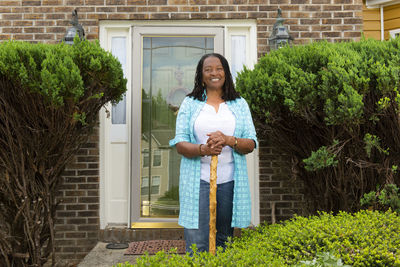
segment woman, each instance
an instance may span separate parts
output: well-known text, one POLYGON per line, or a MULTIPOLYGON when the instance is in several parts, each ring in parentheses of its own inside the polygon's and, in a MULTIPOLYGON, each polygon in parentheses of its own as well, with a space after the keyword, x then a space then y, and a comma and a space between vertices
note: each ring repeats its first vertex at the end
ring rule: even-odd
POLYGON ((212 155, 218 155, 217 178, 217 196, 216 245, 225 248, 225 243, 233 234, 233 227, 243 228, 249 226, 251 217, 251 205, 245 154, 252 152, 257 145, 257 138, 250 111, 246 102, 235 90, 231 74, 227 60, 219 54, 213 53, 204 55, 200 60, 196 69, 194 89, 184 100, 181 104, 177 118, 175 138, 169 142, 171 146, 176 146, 177 150, 182 156, 180 171, 180 182, 179 189, 180 205, 179 224, 184 227, 184 233, 186 244, 186 251, 192 253, 191 246, 195 243, 199 251, 208 251, 209 245, 209 193, 210 163, 212 155))

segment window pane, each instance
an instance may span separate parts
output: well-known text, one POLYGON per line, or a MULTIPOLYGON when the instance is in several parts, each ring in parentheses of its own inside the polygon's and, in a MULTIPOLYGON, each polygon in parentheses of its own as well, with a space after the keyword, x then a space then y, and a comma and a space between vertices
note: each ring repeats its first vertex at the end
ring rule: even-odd
POLYGON ((197 62, 203 55, 214 51, 214 37, 151 37, 143 36, 142 85, 142 110, 141 141, 143 165, 141 171, 142 176, 153 177, 148 189, 141 191, 142 211, 141 216, 158 217, 172 217, 176 218, 179 212, 179 204, 178 193, 180 160, 181 156, 177 153, 175 148, 170 148, 168 142, 175 136, 175 126, 177 111, 184 98, 192 89, 197 62))
POLYGON ((241 71, 246 62, 246 36, 244 35, 232 35, 231 40, 231 62, 232 76, 235 82, 237 75, 237 73, 241 71))
MULTIPOLYGON (((111 44, 111 52, 120 62, 121 63, 125 78, 126 76, 126 37, 112 37, 111 44)), ((122 100, 118 103, 114 105, 112 105, 112 112, 111 110, 112 116, 112 124, 126 124, 126 99, 125 95, 124 95, 122 100)))
POLYGON ((161 150, 154 150, 153 153, 153 166, 156 167, 161 166, 161 150))
POLYGON ((148 149, 144 149, 142 153, 143 159, 143 167, 149 167, 149 151, 148 149))

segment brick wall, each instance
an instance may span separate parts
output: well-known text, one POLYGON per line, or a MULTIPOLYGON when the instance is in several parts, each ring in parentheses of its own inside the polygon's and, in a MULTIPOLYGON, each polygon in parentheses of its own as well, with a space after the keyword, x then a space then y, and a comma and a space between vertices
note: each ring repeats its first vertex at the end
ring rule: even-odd
POLYGON ((98 142, 99 136, 97 130, 90 138, 90 140, 82 147, 63 173, 63 184, 58 199, 61 201, 56 214, 56 250, 59 261, 67 260, 76 262, 84 257, 97 243, 100 225, 99 218, 99 155, 98 142))
MULTIPOLYGON (((268 39, 277 15, 276 9, 280 7, 291 34, 295 39, 295 44, 301 44, 316 40, 325 39, 334 42, 344 40, 357 40, 361 37, 362 23, 362 0, 357 0, 0 0, 0 41, 11 39, 38 42, 56 43, 61 40, 70 24, 72 10, 77 8, 80 22, 84 27, 88 40, 98 39, 99 29, 98 25, 100 20, 187 20, 218 19, 253 19, 257 21, 257 39, 258 55, 262 57, 268 50, 268 39)), ((68 258, 72 261, 81 259, 96 243, 99 227, 99 172, 98 135, 96 134, 88 144, 79 153, 65 172, 64 183, 61 196, 64 200, 58 212, 57 227, 57 249, 59 257, 68 258)), ((301 183, 291 180, 289 170, 281 165, 287 166, 288 159, 281 155, 266 141, 262 141, 260 148, 260 208, 261 220, 270 221, 273 207, 277 220, 286 219, 294 213, 300 213, 303 197, 301 193, 301 183)))

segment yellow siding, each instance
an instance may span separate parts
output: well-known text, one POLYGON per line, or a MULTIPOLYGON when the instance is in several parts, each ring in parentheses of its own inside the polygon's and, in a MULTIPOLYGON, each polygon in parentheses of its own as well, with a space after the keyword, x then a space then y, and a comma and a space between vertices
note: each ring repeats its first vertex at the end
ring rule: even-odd
POLYGON ((368 9, 364 4, 363 11, 363 33, 366 38, 369 38, 380 39, 380 10, 378 9, 368 9))
POLYGON ((400 4, 396 4, 398 5, 395 5, 384 8, 384 21, 385 35, 385 39, 389 39, 390 37, 389 31, 392 30, 396 29, 400 29, 400 4))
MULTIPOLYGON (((380 40, 380 8, 374 9, 369 9, 364 5, 363 11, 364 31, 364 36, 368 38, 372 38, 380 40)), ((389 40, 389 30, 400 29, 400 4, 395 4, 397 5, 389 6, 384 8, 384 38, 389 40)))

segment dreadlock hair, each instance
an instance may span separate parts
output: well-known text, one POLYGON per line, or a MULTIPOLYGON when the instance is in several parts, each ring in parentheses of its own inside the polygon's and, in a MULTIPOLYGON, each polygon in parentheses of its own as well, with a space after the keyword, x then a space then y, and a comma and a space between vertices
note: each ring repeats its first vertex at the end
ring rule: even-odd
POLYGON ((197 65, 194 83, 194 87, 191 93, 186 96, 192 97, 198 100, 203 101, 205 100, 205 92, 206 88, 203 84, 203 65, 206 58, 211 57, 215 57, 219 59, 223 67, 225 75, 225 80, 224 84, 222 88, 223 92, 222 99, 225 101, 236 100, 234 99, 240 98, 240 95, 235 89, 232 77, 230 70, 229 65, 225 57, 217 53, 209 53, 211 54, 206 54, 202 56, 197 65))

